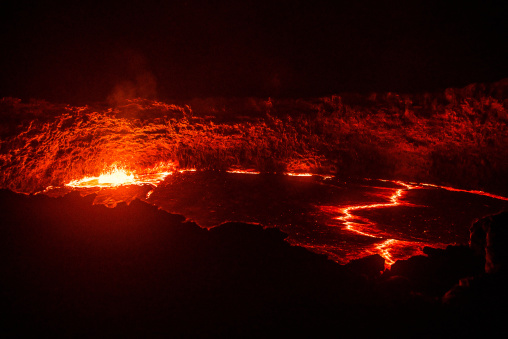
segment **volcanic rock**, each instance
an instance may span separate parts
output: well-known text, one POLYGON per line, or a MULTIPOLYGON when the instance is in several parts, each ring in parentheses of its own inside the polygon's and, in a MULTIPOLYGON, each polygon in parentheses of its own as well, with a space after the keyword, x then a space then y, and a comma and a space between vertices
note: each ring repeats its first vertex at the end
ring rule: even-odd
POLYGON ((504 272, 508 269, 508 210, 497 214, 485 217, 475 222, 470 228, 470 247, 479 255, 485 257, 485 272, 489 273, 504 272))
POLYGON ((410 279, 415 290, 417 292, 436 297, 440 297, 452 286, 460 279, 466 277, 481 273, 483 269, 481 261, 467 246, 449 246, 445 249, 437 249, 425 247, 423 251, 428 256, 415 256, 405 260, 400 260, 393 264, 390 271, 390 275, 397 275, 406 277, 410 279))
POLYGON ((358 259, 353 260, 348 263, 345 267, 346 269, 354 274, 363 276, 368 279, 372 279, 380 276, 382 271, 384 271, 385 267, 385 259, 378 254, 374 254, 376 255, 372 255, 358 259))

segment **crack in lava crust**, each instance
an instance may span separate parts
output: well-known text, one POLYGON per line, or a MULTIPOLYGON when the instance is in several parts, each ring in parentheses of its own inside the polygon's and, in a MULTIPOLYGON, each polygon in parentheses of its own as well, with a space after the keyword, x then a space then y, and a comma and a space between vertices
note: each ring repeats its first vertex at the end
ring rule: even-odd
POLYGON ((387 235, 380 232, 375 229, 376 224, 368 219, 353 215, 352 212, 361 210, 382 208, 400 206, 413 206, 412 204, 402 201, 401 199, 406 191, 413 189, 421 188, 421 186, 412 185, 401 181, 379 180, 385 182, 391 182, 404 187, 395 190, 388 198, 390 202, 386 203, 377 203, 358 205, 351 205, 340 208, 327 206, 321 206, 321 211, 341 214, 333 219, 341 221, 345 229, 362 236, 378 239, 385 239, 381 243, 375 244, 372 249, 367 250, 367 252, 376 253, 385 259, 386 265, 388 269, 395 261, 394 257, 391 253, 404 248, 412 248, 417 254, 421 253, 419 242, 413 242, 388 238, 387 235), (413 249, 418 246, 418 249, 413 249))
MULTIPOLYGON (((376 223, 368 219, 353 214, 353 212, 363 210, 383 208, 399 206, 416 206, 402 200, 405 192, 415 189, 423 189, 428 187, 457 192, 461 192, 488 197, 500 200, 508 201, 508 198, 486 192, 475 190, 467 190, 444 186, 429 184, 425 184, 407 183, 400 181, 378 179, 379 181, 393 183, 403 187, 395 189, 387 198, 391 202, 385 203, 377 203, 358 205, 351 205, 343 207, 327 206, 320 206, 321 211, 334 214, 340 214, 333 219, 340 221, 344 225, 344 229, 362 236, 371 238, 378 239, 382 242, 376 244, 366 251, 367 253, 378 254, 385 259, 387 269, 399 259, 404 259, 409 256, 403 253, 411 252, 411 256, 416 255, 423 254, 422 249, 425 243, 416 241, 409 241, 396 239, 392 238, 388 235, 376 230, 376 223)), ((433 244, 433 246, 440 246, 440 244, 433 244)))

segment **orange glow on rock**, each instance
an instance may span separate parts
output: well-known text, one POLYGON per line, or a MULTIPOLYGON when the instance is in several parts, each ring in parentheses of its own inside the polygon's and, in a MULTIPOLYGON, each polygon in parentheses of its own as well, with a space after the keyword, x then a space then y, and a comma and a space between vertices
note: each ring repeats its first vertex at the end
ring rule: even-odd
POLYGON ((309 100, 272 100, 269 106, 262 100, 241 100, 236 104, 214 100, 203 102, 197 101, 193 109, 188 105, 179 106, 145 99, 130 99, 113 107, 96 104, 80 107, 43 102, 27 103, 12 99, 2 99, 5 116, 20 117, 22 121, 10 127, 2 123, 2 151, 0 155, 0 186, 19 192, 35 193, 49 186, 57 187, 86 176, 98 177, 107 166, 117 163, 136 178, 158 162, 176 162, 178 168, 196 168, 200 170, 235 169, 252 169, 256 172, 279 173, 294 176, 311 176, 314 172, 349 177, 389 177, 412 178, 429 182, 449 182, 453 185, 505 191, 507 181, 495 173, 506 173, 505 121, 506 108, 490 97, 468 98, 455 103, 439 103, 440 97, 409 97, 389 94, 365 99, 366 107, 347 104, 346 97, 335 96, 309 100), (482 171, 483 163, 488 163, 492 170, 482 171))

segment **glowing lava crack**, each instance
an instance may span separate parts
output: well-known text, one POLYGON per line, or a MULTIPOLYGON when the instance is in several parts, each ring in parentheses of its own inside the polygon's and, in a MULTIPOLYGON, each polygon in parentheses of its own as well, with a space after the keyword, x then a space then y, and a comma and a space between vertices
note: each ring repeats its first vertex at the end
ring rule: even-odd
MULTIPOLYGON (((412 206, 411 204, 401 201, 405 191, 417 188, 420 188, 420 186, 411 185, 400 181, 394 181, 392 182, 404 187, 395 190, 389 197, 389 203, 376 203, 360 205, 353 205, 342 207, 321 206, 321 210, 327 212, 338 213, 341 215, 333 218, 342 222, 346 230, 353 232, 362 236, 379 239, 386 239, 383 241, 375 245, 371 252, 381 255, 385 260, 387 267, 391 266, 395 261, 391 253, 394 249, 401 248, 414 247, 420 243, 412 242, 388 238, 387 240, 384 234, 376 231, 375 228, 376 224, 368 219, 353 215, 352 212, 361 210, 382 208, 400 206, 412 206)), ((381 180, 386 182, 386 180, 381 180)))
POLYGON ((405 192, 414 189, 421 189, 428 187, 467 193, 484 196, 496 199, 507 201, 508 198, 481 191, 473 190, 472 191, 430 184, 409 184, 401 181, 381 180, 379 181, 394 183, 403 187, 395 189, 391 195, 387 196, 390 202, 384 203, 377 203, 358 205, 351 205, 342 207, 328 206, 320 206, 321 211, 334 214, 340 214, 333 219, 340 221, 346 230, 353 232, 359 235, 380 240, 381 242, 374 245, 371 249, 367 250, 367 253, 378 254, 385 259, 386 266, 389 267, 398 259, 408 255, 396 255, 396 251, 401 253, 409 251, 414 255, 422 254, 422 248, 424 243, 416 241, 409 241, 394 239, 376 229, 376 223, 368 219, 352 214, 356 211, 401 206, 415 206, 412 204, 402 201, 405 192))

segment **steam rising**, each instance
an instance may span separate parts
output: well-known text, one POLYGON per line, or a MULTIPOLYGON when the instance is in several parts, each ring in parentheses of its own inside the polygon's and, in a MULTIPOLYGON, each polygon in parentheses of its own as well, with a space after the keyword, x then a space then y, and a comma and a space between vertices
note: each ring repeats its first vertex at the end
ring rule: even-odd
POLYGON ((107 100, 110 105, 114 107, 124 104, 129 100, 138 98, 147 99, 155 99, 157 94, 157 86, 156 79, 152 72, 149 69, 145 58, 140 54, 131 50, 125 51, 122 58, 126 64, 126 71, 124 75, 126 79, 116 84, 109 95, 107 100))

